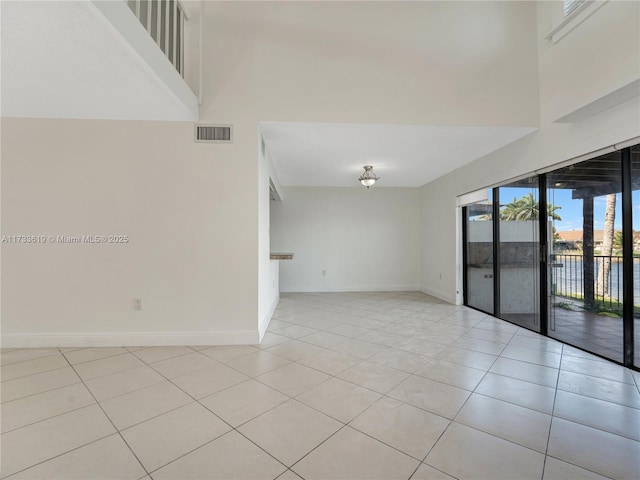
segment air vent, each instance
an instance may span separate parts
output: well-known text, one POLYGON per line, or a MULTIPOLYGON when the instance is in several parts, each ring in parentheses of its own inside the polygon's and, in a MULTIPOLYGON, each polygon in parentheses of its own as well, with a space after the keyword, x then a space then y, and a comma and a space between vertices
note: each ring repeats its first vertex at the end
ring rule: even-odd
POLYGON ((232 143, 232 125, 199 125, 196 125, 195 136, 195 142, 206 143, 232 143))

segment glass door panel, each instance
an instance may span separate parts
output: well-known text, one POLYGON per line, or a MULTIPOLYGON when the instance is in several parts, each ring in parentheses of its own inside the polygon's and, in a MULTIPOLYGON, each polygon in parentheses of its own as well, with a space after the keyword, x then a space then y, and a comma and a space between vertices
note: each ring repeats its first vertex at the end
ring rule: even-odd
POLYGON ((640 368, 640 145, 636 145, 631 148, 631 166, 632 176, 631 180, 632 186, 632 211, 633 237, 633 281, 634 303, 633 313, 634 329, 634 352, 633 365, 640 368))
POLYGON ((494 314, 494 293, 493 244, 492 195, 490 190, 488 201, 470 205, 466 207, 466 255, 466 304, 490 314, 494 314))
POLYGON ((535 331, 540 331, 539 260, 540 245, 539 232, 539 193, 537 177, 531 177, 499 188, 499 242, 498 246, 499 292, 499 310, 496 314, 501 318, 535 331))
POLYGON ((559 169, 547 174, 547 198, 551 224, 549 230, 551 237, 548 250, 549 307, 548 330, 549 336, 622 363, 623 343, 622 291, 623 271, 622 253, 621 174, 620 152, 615 152, 559 169))

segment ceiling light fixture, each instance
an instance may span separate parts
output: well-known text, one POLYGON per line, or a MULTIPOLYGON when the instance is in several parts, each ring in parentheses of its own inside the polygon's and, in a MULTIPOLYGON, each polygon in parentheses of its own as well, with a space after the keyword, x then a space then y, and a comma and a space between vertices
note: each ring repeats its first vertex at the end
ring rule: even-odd
POLYGON ((368 189, 381 177, 376 176, 372 169, 374 167, 370 165, 365 165, 363 174, 359 178, 360 183, 368 189))

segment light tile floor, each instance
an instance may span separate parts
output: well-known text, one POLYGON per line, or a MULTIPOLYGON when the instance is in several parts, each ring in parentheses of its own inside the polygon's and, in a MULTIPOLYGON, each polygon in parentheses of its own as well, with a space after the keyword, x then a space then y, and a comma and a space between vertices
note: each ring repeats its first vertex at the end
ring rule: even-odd
POLYGON ((3 350, 1 356, 2 444, 0 477, 15 479, 350 479, 548 479, 601 478, 635 479, 640 478, 640 374, 470 309, 446 304, 420 293, 283 294, 261 346, 112 348, 54 348, 3 350))

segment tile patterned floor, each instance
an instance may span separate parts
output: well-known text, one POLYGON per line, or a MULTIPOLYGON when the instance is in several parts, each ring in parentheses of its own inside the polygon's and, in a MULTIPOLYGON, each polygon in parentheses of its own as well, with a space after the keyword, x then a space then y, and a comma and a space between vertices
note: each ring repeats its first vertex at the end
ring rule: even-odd
POLYGON ((264 339, 260 346, 112 348, 52 348, 3 350, 1 357, 2 442, 0 478, 16 479, 353 479, 637 479, 640 471, 640 374, 470 309, 446 304, 421 293, 284 294, 264 339))

